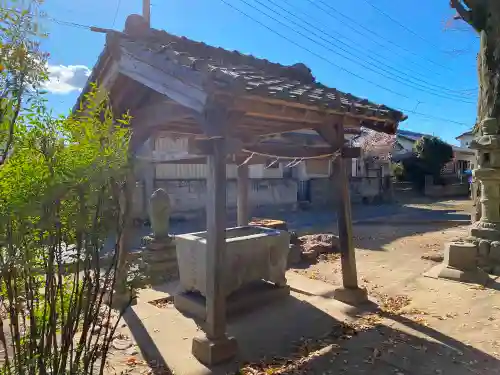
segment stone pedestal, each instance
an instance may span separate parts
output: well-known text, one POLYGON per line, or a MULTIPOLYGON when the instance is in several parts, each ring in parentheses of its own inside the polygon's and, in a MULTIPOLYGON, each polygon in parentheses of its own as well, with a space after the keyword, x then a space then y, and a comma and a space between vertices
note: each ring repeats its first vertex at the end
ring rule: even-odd
POLYGON ((178 265, 176 251, 176 244, 173 238, 169 237, 157 239, 151 236, 145 236, 142 240, 144 246, 141 252, 141 271, 147 275, 152 281, 165 281, 178 278, 178 265))
POLYGON ((221 338, 213 339, 204 336, 194 338, 192 344, 192 353, 200 362, 207 366, 212 366, 226 362, 233 358, 237 354, 238 346, 235 338, 225 336, 221 338))
POLYGON ((443 263, 435 267, 425 274, 425 276, 436 278, 441 278, 455 281, 485 285, 489 279, 488 273, 479 267, 479 247, 477 243, 464 241, 451 242, 446 244, 443 263))
POLYGON ((475 270, 478 265, 478 250, 477 246, 473 243, 467 242, 451 242, 446 244, 443 263, 448 267, 460 269, 465 270, 475 270))

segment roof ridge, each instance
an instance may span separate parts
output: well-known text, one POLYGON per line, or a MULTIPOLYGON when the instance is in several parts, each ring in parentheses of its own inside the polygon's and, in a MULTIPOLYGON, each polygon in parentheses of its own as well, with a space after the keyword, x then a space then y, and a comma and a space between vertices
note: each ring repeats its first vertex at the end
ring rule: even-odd
POLYGON ((232 65, 245 65, 263 70, 277 76, 281 76, 307 84, 319 84, 312 74, 311 69, 302 63, 297 63, 289 66, 274 62, 248 54, 244 54, 236 50, 232 51, 219 47, 215 47, 202 42, 193 40, 183 36, 179 36, 170 33, 164 30, 150 28, 145 19, 139 15, 133 14, 128 17, 126 21, 123 36, 142 42, 149 43, 158 43, 162 44, 167 48, 176 45, 176 51, 181 52, 188 52, 192 54, 208 60, 230 63, 232 65))

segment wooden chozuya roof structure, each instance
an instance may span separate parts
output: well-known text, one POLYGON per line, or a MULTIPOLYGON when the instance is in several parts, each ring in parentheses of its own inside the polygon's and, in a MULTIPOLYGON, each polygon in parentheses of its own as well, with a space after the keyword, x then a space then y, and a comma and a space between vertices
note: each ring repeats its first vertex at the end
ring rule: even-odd
POLYGON ((407 119, 403 113, 317 83, 310 70, 303 64, 285 66, 239 53, 225 50, 149 28, 148 24, 141 16, 132 15, 127 18, 125 32, 107 30, 106 46, 93 70, 89 81, 97 82, 109 91, 113 106, 118 111, 130 110, 133 117, 134 143, 140 142, 157 129, 161 129, 184 134, 206 134, 212 132, 201 124, 198 117, 209 106, 222 102, 237 118, 227 130, 228 135, 252 144, 258 136, 307 128, 319 129, 327 123, 341 124, 345 127, 365 127, 394 135, 400 121, 407 119))
MULTIPOLYGON (((344 287, 335 294, 336 298, 352 303, 366 298, 366 292, 358 288, 350 209, 348 180, 343 159, 357 156, 355 150, 346 147, 344 137, 346 129, 367 128, 391 134, 395 133, 400 122, 407 118, 403 113, 319 84, 304 64, 285 66, 239 53, 217 48, 150 28, 147 21, 137 14, 127 18, 125 32, 106 30, 106 46, 93 70, 90 81, 98 83, 109 95, 114 110, 118 113, 130 110, 132 117, 131 153, 157 131, 194 135, 192 151, 207 160, 207 237, 206 242, 207 262, 206 279, 207 285, 205 330, 207 338, 193 341, 193 354, 203 363, 211 365, 228 358, 237 349, 225 334, 226 323, 225 296, 222 282, 224 266, 226 214, 226 166, 228 154, 238 165, 238 225, 248 225, 248 155, 270 155, 286 158, 334 158, 335 180, 340 188, 331 193, 340 198, 338 220, 344 287), (314 129, 326 141, 327 147, 296 146, 262 141, 262 137, 302 129, 314 129)), ((131 231, 124 230, 120 241, 119 268, 125 265, 124 249, 131 231)), ((128 196, 124 201, 129 203, 131 191, 128 187, 128 196)))

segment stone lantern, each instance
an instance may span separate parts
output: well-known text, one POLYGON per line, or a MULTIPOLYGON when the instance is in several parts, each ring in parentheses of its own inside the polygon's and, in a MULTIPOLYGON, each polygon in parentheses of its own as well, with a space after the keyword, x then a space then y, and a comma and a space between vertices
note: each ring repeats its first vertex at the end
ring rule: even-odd
POLYGON ((498 120, 493 118, 487 118, 482 121, 470 147, 478 151, 478 167, 473 172, 475 178, 479 181, 481 188, 481 218, 470 227, 470 236, 458 241, 451 242, 446 245, 443 264, 430 271, 427 275, 469 282, 474 282, 485 284, 488 280, 489 272, 500 276, 500 124, 498 120))

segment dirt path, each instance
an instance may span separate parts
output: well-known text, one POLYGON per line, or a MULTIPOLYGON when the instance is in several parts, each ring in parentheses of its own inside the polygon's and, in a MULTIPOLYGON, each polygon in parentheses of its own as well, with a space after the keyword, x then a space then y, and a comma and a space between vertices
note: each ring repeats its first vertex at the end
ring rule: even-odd
MULTIPOLYGON (((390 298, 394 301, 403 301, 404 309, 390 319, 389 325, 393 328, 404 321, 403 333, 413 325, 423 338, 422 342, 416 344, 392 337, 383 341, 391 344, 380 346, 380 335, 384 335, 383 331, 376 330, 357 339, 358 345, 365 346, 375 345, 377 359, 367 367, 365 361, 359 359, 361 350, 353 343, 351 349, 359 354, 343 352, 347 362, 340 373, 359 374, 383 374, 387 373, 406 374, 500 374, 500 298, 499 285, 495 282, 488 288, 422 277, 422 273, 438 263, 428 259, 440 259, 444 243, 467 234, 467 226, 447 228, 443 226, 429 225, 391 225, 355 226, 355 244, 357 248, 357 261, 360 284, 368 290, 370 295, 380 301, 390 298), (430 354, 433 341, 438 341, 450 347, 451 353, 430 354), (389 372, 381 363, 390 364, 394 369, 389 372), (406 316, 404 311, 414 312, 406 316), (401 354, 393 355, 400 350, 401 354)), ((293 270, 308 277, 337 285, 341 283, 340 263, 337 255, 322 256, 318 263, 293 270)), ((328 373, 339 368, 338 364, 321 362, 317 363, 304 373, 328 373)), ((430 206, 437 210, 442 208, 430 206)))

